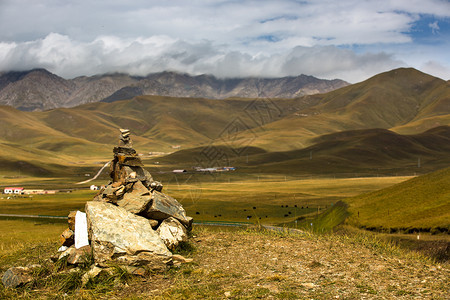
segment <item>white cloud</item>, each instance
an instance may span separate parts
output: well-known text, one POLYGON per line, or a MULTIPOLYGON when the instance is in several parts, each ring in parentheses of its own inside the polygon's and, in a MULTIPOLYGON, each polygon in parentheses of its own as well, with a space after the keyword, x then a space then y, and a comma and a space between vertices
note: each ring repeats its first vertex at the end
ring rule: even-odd
POLYGON ((442 79, 446 80, 450 80, 450 65, 445 65, 441 63, 436 61, 431 60, 421 65, 420 70, 426 73, 431 74, 442 79))
MULTIPOLYGON (((428 0, 425 6, 423 0, 372 1, 350 0, 308 0, 304 1, 286 0, 244 0, 240 1, 228 0, 221 1, 201 0, 192 1, 120 0, 64 0, 0 0, 0 70, 21 69, 44 67, 62 76, 89 75, 111 71, 122 71, 142 75, 167 69, 193 73, 212 73, 218 76, 278 76, 306 74, 329 78, 339 77, 353 82, 362 80, 378 72, 404 65, 401 61, 407 61, 408 57, 395 54, 393 45, 408 45, 415 49, 412 26, 425 14, 441 17, 450 17, 450 2, 443 0, 428 0), (345 49, 358 49, 358 53, 345 49), (371 49, 370 53, 359 49, 371 49)), ((429 24, 433 32, 445 28, 436 22, 429 24)), ((416 52, 424 57, 430 54, 416 52)), ((421 63, 430 59, 422 57, 421 63)))
POLYGON ((237 51, 229 51, 226 46, 215 45, 210 42, 189 43, 185 41, 173 39, 166 36, 158 36, 147 38, 127 39, 111 36, 100 37, 91 42, 82 42, 71 40, 68 36, 52 33, 43 39, 20 43, 0 44, 0 58, 8 58, 0 60, 0 69, 7 70, 13 70, 30 69, 36 67, 42 67, 62 76, 71 77, 119 71, 129 73, 133 75, 146 75, 150 73, 171 70, 196 74, 211 74, 221 77, 261 76, 270 77, 293 76, 304 74, 312 75, 322 78, 339 78, 354 82, 385 70, 395 68, 403 64, 385 53, 358 55, 351 51, 331 46, 296 47, 284 52, 268 55, 263 54, 253 55, 237 51))
POLYGON ((439 30, 440 28, 438 24, 438 21, 434 21, 436 22, 430 23, 428 25, 431 29, 433 34, 436 34, 439 30))
POLYGON ((107 1, 67 0, 63 2, 52 0, 29 1, 13 0, 4 0, 0 15, 0 40, 32 40, 45 37, 50 32, 56 32, 81 41, 89 41, 103 35, 112 35, 131 38, 142 36, 166 35, 173 38, 194 41, 205 39, 220 43, 225 43, 235 47, 262 36, 275 35, 282 41, 286 39, 304 39, 319 45, 328 44, 338 45, 355 43, 359 44, 374 43, 398 43, 410 41, 408 30, 417 18, 417 13, 429 13, 450 16, 450 5, 445 1, 429 1, 425 6, 422 1, 369 1, 343 0, 339 1, 321 0, 299 2, 291 0, 267 1, 191 1, 148 1, 136 0, 124 2, 120 1, 107 1))

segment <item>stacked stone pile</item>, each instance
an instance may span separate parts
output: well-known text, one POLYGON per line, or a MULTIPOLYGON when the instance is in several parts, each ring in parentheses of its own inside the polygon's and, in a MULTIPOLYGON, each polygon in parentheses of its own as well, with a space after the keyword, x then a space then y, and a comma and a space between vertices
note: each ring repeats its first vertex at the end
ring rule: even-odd
MULTIPOLYGON (((112 181, 96 195, 92 201, 88 201, 85 206, 85 213, 77 211, 70 212, 68 218, 68 228, 60 235, 61 253, 54 260, 66 259, 68 264, 75 265, 85 263, 87 255, 92 254, 95 262, 91 269, 85 276, 94 276, 102 270, 106 270, 111 263, 124 266, 134 273, 140 274, 146 269, 158 270, 165 269, 170 265, 188 261, 183 257, 170 253, 182 242, 188 241, 188 232, 192 229, 193 218, 187 216, 185 210, 177 200, 162 192, 162 184, 154 180, 149 172, 143 168, 143 163, 131 145, 129 130, 122 129, 119 146, 114 148, 114 157, 110 164, 110 176, 112 181)), ((5 286, 16 286, 22 283, 26 283, 30 276, 25 276, 24 267, 12 268, 5 273, 3 279, 5 286)))
MULTIPOLYGON (((112 181, 95 196, 93 200, 86 203, 85 209, 89 244, 92 250, 96 264, 101 266, 113 262, 133 266, 140 266, 145 265, 154 269, 159 269, 172 263, 172 254, 169 250, 174 250, 180 242, 187 241, 187 234, 191 229, 193 219, 187 216, 185 210, 177 200, 163 193, 161 183, 153 180, 151 174, 143 168, 143 163, 131 145, 129 130, 121 129, 121 134, 119 146, 113 149, 114 157, 110 165, 110 176, 112 181)), ((78 219, 74 220, 75 212, 70 212, 69 217, 69 228, 61 236, 62 245, 72 247, 63 252, 62 257, 72 248, 76 248, 76 234, 73 240, 73 228, 78 219)), ((86 246, 80 245, 79 249, 86 246)))

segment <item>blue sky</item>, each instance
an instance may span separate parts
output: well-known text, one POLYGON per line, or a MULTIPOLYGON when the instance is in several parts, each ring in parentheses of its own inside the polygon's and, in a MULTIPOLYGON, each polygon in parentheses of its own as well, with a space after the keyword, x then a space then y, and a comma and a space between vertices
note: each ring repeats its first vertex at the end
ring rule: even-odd
POLYGON ((196 0, 192 1, 100 0, 0 0, 0 71, 23 70, 40 67, 66 78, 112 72, 126 72, 137 76, 167 70, 199 74, 212 74, 219 77, 242 77, 251 76, 270 77, 293 76, 305 74, 328 79, 339 78, 355 83, 379 73, 400 67, 412 67, 446 80, 450 80, 450 0, 394 0, 390 1, 334 0, 295 1, 291 0, 228 1, 196 0))

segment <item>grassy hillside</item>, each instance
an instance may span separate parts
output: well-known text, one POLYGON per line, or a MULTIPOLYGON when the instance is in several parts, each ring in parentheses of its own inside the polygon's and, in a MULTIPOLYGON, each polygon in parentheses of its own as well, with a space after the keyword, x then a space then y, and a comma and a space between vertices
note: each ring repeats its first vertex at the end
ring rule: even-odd
MULTIPOLYGON (((351 134, 345 139, 343 134, 334 142, 318 140, 320 136, 338 132, 378 128, 389 129, 402 134, 416 134, 435 127, 450 124, 450 90, 447 82, 412 69, 398 69, 381 74, 362 82, 329 93, 292 99, 243 99, 239 98, 219 100, 196 98, 179 98, 156 96, 144 96, 112 103, 92 103, 69 109, 58 109, 41 112, 23 112, 4 106, 0 107, 0 143, 5 150, 10 146, 18 151, 3 150, 0 157, 5 163, 2 169, 9 172, 14 166, 14 161, 34 165, 38 159, 44 165, 49 164, 60 165, 61 171, 72 163, 86 160, 103 161, 110 158, 110 149, 117 144, 119 127, 132 130, 134 147, 141 153, 156 152, 173 152, 173 146, 180 145, 182 149, 192 149, 192 156, 210 146, 236 153, 228 157, 233 163, 248 167, 249 171, 276 171, 288 169, 337 173, 342 166, 348 167, 340 172, 352 172, 369 168, 394 169, 412 166, 419 155, 432 171, 447 161, 440 158, 448 153, 446 147, 430 149, 434 141, 424 143, 394 135, 388 132, 360 132, 359 137, 351 134), (239 149, 262 149, 259 154, 239 150, 239 149), (309 161, 310 152, 314 152, 320 160, 309 161), (383 150, 381 145, 395 149, 396 153, 383 150), (246 165, 247 155, 252 156, 251 163, 246 165), (397 165, 396 155, 403 158, 397 165), (356 162, 350 166, 347 161, 356 162)), ((177 157, 184 156, 191 161, 187 151, 177 157)))
MULTIPOLYGON (((268 172, 294 174, 320 174, 359 173, 381 174, 422 173, 446 167, 450 164, 450 127, 442 126, 417 135, 400 135, 388 130, 378 129, 347 131, 326 135, 316 138, 314 145, 300 150, 277 152, 248 153, 248 158, 245 154, 235 158, 233 163, 248 172, 268 172)), ((191 153, 191 157, 198 157, 198 154, 191 153)))
POLYGON ((351 215, 348 220, 349 224, 367 228, 382 229, 408 229, 427 230, 441 228, 446 230, 450 230, 450 167, 436 172, 414 178, 390 187, 384 189, 348 199, 346 201, 349 205, 349 211, 351 215))
MULTIPOLYGON (((388 129, 392 128, 397 129, 402 133, 411 134, 422 132, 434 127, 450 124, 450 85, 445 81, 410 68, 408 69, 397 69, 377 75, 363 82, 345 87, 326 94, 305 97, 318 104, 299 110, 280 120, 276 120, 263 128, 264 132, 258 135, 255 145, 267 149, 285 150, 294 149, 288 147, 295 144, 296 148, 308 146, 312 144, 314 138, 320 135, 347 130, 378 128, 388 129)), ((252 133, 241 135, 242 140, 252 138, 252 133)))

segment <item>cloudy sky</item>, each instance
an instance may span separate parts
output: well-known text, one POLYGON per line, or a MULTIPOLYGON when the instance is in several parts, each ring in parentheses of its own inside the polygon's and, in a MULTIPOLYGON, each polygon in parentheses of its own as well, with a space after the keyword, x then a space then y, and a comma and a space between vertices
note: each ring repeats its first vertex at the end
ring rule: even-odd
POLYGON ((0 71, 23 70, 40 67, 66 78, 112 72, 126 72, 137 76, 167 70, 199 74, 212 74, 219 77, 243 77, 247 76, 278 77, 305 74, 328 79, 339 78, 355 83, 381 72, 400 67, 412 67, 446 80, 450 80, 450 0, 307 0, 303 1, 291 0, 264 1, 232 0, 155 1, 149 0, 0 0, 0 71))

